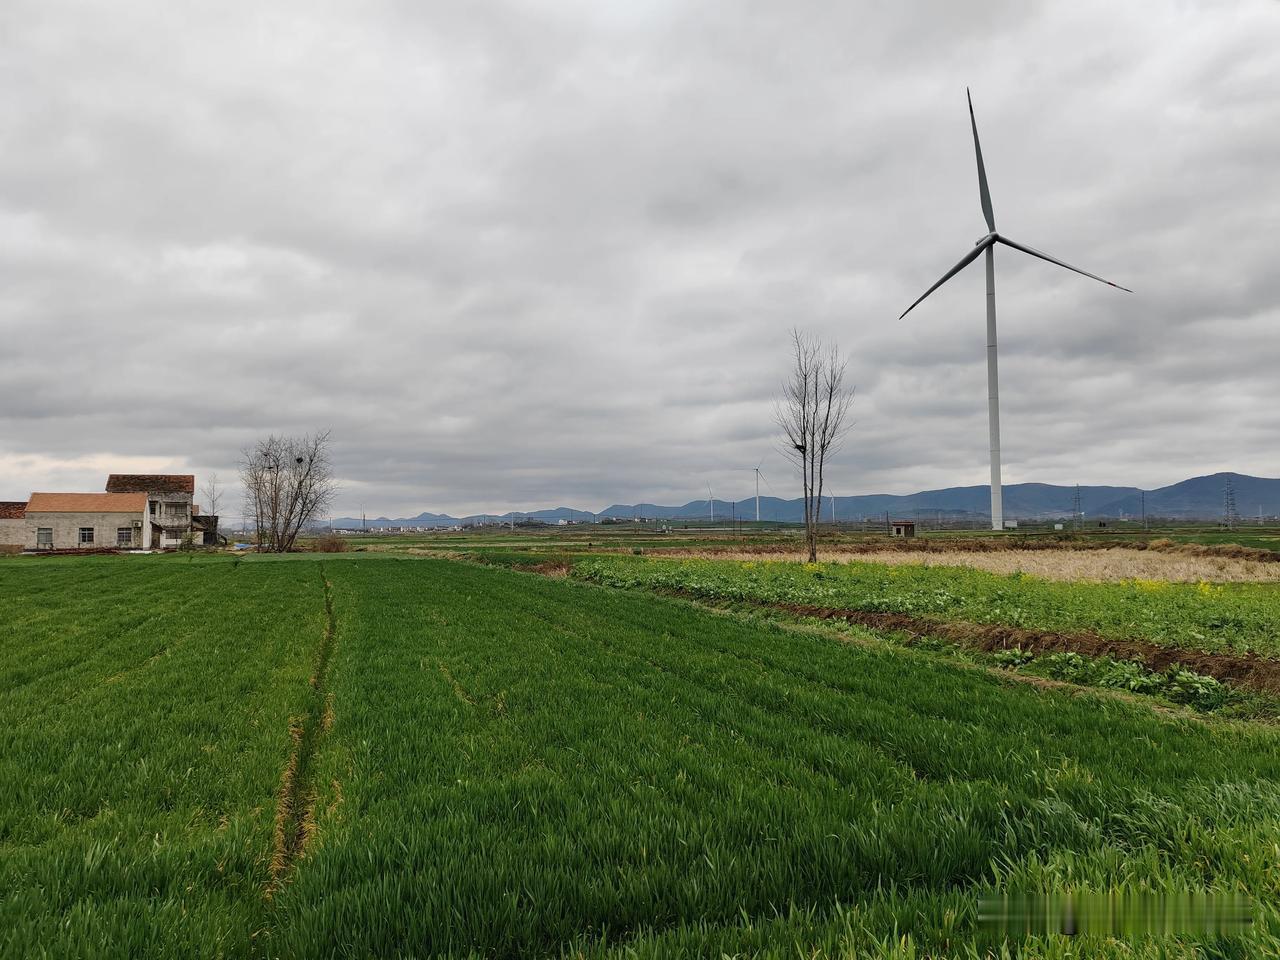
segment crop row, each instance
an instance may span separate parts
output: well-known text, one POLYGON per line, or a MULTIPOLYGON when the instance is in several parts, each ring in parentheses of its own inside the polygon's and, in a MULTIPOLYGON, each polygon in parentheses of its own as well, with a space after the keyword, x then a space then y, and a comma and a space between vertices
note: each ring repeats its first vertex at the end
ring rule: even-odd
MULTIPOLYGON (((1280 892, 1280 870, 1266 854, 1280 838, 1280 758, 1269 730, 1215 728, 1115 701, 1061 697, 895 648, 865 649, 707 613, 680 602, 441 561, 360 562, 333 565, 339 639, 331 671, 335 722, 316 759, 318 840, 281 898, 275 948, 285 956, 313 956, 339 940, 351 953, 516 956, 561 953, 697 956, 770 947, 793 956, 797 946, 889 951, 899 922, 917 944, 956 953, 972 930, 971 896, 986 884, 1034 890, 1063 885, 1232 888, 1270 899, 1280 892)), ((1261 927, 1275 931, 1269 907, 1261 927)))
POLYGON ((313 566, 211 564, 106 558, 9 562, 0 571, 0 784, 0 957, 245 956, 255 951, 254 934, 264 922, 275 796, 289 750, 289 719, 304 709, 313 650, 323 633, 322 587, 313 566))
POLYGON ((459 563, 350 556, 324 561, 336 627, 324 685, 330 707, 305 765, 306 837, 282 884, 268 895, 275 802, 290 750, 289 721, 316 709, 310 676, 327 622, 318 563, 307 558, 241 563, 107 558, 0 565, 0 612, 22 627, 0 639, 0 782, 20 784, 0 797, 0 951, 4 956, 493 956, 909 955, 916 949, 957 956, 970 948, 975 893, 987 887, 1245 890, 1262 904, 1258 935, 1235 955, 1274 953, 1280 878, 1280 752, 1266 727, 1201 723, 1112 699, 1064 697, 897 647, 859 647, 708 612, 680 601, 459 563))

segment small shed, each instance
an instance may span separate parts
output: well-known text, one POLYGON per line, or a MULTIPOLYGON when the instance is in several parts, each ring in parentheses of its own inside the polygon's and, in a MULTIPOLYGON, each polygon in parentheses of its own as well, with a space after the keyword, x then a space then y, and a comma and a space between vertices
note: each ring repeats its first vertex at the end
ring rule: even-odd
POLYGON ((897 520, 891 522, 891 537, 914 538, 916 534, 916 523, 912 520, 897 520))

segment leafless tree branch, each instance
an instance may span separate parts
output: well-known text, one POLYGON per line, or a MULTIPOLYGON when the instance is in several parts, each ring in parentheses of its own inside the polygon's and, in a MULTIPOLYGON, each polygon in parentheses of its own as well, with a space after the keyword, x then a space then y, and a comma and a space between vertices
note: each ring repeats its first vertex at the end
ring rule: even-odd
POLYGON ((216 517, 220 517, 220 504, 222 497, 222 490, 218 475, 213 472, 201 486, 201 495, 204 502, 203 508, 207 514, 216 517))
POLYGON ((821 512, 825 465, 830 455, 839 448, 848 430, 848 414, 853 402, 854 390, 845 384, 847 363, 835 345, 826 350, 820 339, 793 328, 791 335, 792 369, 782 384, 781 395, 775 404, 775 417, 784 439, 782 451, 797 468, 802 480, 805 530, 810 562, 816 562, 818 529, 821 512))
POLYGON ((328 455, 329 431, 299 437, 278 437, 274 435, 259 441, 253 449, 243 451, 240 472, 245 498, 245 510, 254 516, 257 533, 257 549, 261 552, 287 552, 293 550, 300 532, 331 503, 337 491, 328 455))

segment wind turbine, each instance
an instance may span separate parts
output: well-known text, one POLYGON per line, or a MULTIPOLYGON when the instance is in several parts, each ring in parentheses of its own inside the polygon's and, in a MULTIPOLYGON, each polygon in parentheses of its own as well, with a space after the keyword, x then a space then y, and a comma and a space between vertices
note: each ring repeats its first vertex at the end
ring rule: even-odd
MULTIPOLYGON (((762 476, 760 465, 764 461, 760 461, 760 464, 752 468, 741 468, 753 472, 755 476, 755 504, 756 522, 760 523, 760 483, 762 476)), ((766 485, 768 483, 767 478, 765 478, 766 485)))
POLYGON ((987 343, 987 362, 989 407, 991 518, 993 530, 1003 530, 996 323, 994 267, 994 247, 999 243, 1124 291, 1132 293, 1129 289, 1070 265, 1045 253, 1023 245, 997 233, 985 169, 970 94, 966 88, 975 149, 981 209, 990 232, 978 241, 973 249, 903 312, 899 319, 903 318, 932 293, 981 255, 985 253, 987 343))

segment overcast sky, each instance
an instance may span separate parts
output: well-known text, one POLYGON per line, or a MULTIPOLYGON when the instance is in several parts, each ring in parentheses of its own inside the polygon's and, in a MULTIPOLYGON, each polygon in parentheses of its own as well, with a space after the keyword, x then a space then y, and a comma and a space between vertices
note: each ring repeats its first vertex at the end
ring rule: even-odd
POLYGON ((5 0, 0 23, 0 500, 43 490, 101 489, 107 471, 182 471, 233 479, 240 449, 264 434, 330 428, 343 491, 334 512, 396 515, 698 499, 748 497, 757 462, 779 495, 799 494, 778 453, 772 413, 792 324, 839 342, 857 387, 855 430, 830 473, 837 494, 906 491, 987 481, 984 297, 980 261, 900 322, 896 316, 983 235, 964 89, 971 86, 1000 232, 1135 289, 1131 296, 1002 248, 997 255, 1005 480, 1160 485, 1222 469, 1280 477, 1280 2, 888 4, 820 2, 469 2, 75 3, 5 0))

